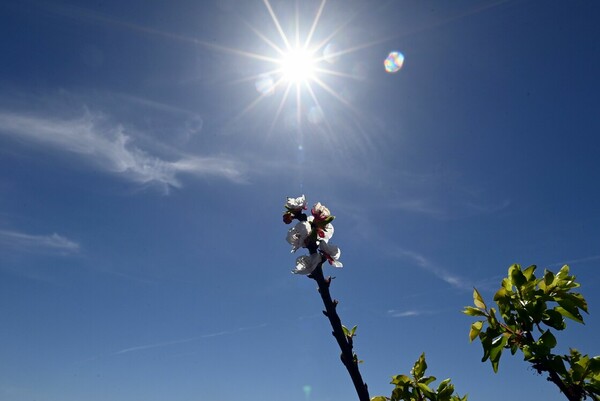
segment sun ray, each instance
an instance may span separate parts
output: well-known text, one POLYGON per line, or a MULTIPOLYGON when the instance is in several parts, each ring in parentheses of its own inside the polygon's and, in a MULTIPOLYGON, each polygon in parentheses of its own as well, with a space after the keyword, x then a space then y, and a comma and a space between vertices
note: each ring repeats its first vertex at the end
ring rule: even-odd
POLYGON ((281 101, 278 107, 272 123, 269 129, 268 133, 270 134, 273 130, 277 121, 278 120, 284 105, 286 101, 289 94, 290 88, 291 90, 291 85, 287 85, 287 87, 285 91, 281 101))
POLYGON ((289 42, 287 37, 284 32, 280 24, 276 15, 273 10, 269 1, 270 0, 263 0, 264 3, 267 8, 270 15, 279 33, 281 38, 285 44, 287 49, 289 50, 292 48, 289 42))
POLYGON ((306 50, 310 44, 311 41, 323 11, 326 1, 327 0, 322 0, 319 8, 314 19, 304 44, 303 46, 306 50))
MULTIPOLYGON (((307 83, 307 90, 309 93, 312 99, 315 103, 318 108, 318 109, 322 111, 323 109, 315 93, 310 84, 311 83, 307 83)), ((327 118, 323 118, 324 121, 327 128, 328 133, 330 134, 329 137, 333 137, 333 130, 331 127, 327 118)))
POLYGON ((300 18, 299 5, 297 0, 296 0, 295 5, 295 44, 294 48, 297 49, 299 48, 300 38, 300 18))
POLYGON ((355 109, 347 100, 342 97, 337 93, 323 81, 315 77, 314 81, 325 90, 343 104, 348 107, 352 110, 355 111, 355 109))
POLYGON ((262 40, 268 45, 281 55, 285 54, 285 51, 278 46, 272 41, 268 38, 262 33, 254 27, 245 21, 244 20, 245 25, 262 40))
MULTIPOLYGON (((270 95, 261 93, 259 97, 254 100, 239 113, 234 117, 234 121, 238 121, 267 97, 270 95)), ((273 86, 276 87, 282 82, 282 79, 280 79, 274 83, 273 86)))
MULTIPOLYGON (((269 70, 244 77, 233 80, 228 81, 228 84, 235 84, 246 83, 251 81, 255 81, 263 76, 268 75, 266 76, 279 75, 281 72, 281 68, 274 68, 276 69, 269 70)), ((275 84, 272 86, 275 87, 275 84)))
POLYGON ((354 75, 338 71, 336 71, 328 69, 316 67, 314 71, 325 74, 344 78, 355 79, 360 79, 354 75))
POLYGON ((320 49, 322 48, 335 37, 345 28, 358 16, 360 15, 360 11, 356 11, 353 15, 348 18, 345 22, 339 25, 327 36, 320 42, 315 46, 315 48, 320 49))
POLYGON ((301 119, 301 99, 300 82, 296 82, 296 102, 297 106, 296 111, 297 109, 297 115, 296 113, 298 127, 300 127, 301 119))
POLYGON ((218 48, 219 50, 237 55, 246 56, 246 57, 262 61, 266 61, 276 63, 278 60, 275 58, 259 54, 236 49, 219 46, 212 45, 212 47, 218 48))

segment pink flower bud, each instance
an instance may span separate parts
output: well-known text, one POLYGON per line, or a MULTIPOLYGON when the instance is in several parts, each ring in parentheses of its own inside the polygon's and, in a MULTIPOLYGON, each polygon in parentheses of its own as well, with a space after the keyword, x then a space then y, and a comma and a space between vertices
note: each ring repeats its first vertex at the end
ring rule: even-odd
POLYGON ((316 220, 324 220, 329 217, 330 217, 331 214, 328 208, 323 205, 319 202, 313 206, 313 207, 311 211, 312 214, 316 220))
POLYGON ((287 212, 283 214, 283 222, 286 224, 291 224, 294 218, 295 218, 293 214, 288 212, 287 212))

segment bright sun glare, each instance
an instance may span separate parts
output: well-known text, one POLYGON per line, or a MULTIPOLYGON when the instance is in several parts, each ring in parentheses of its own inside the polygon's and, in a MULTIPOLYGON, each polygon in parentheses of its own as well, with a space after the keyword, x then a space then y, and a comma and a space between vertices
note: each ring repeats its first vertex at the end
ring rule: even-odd
POLYGON ((328 78, 357 78, 351 73, 345 72, 334 66, 342 55, 370 46, 369 43, 339 50, 334 40, 346 23, 334 28, 328 35, 322 36, 316 32, 327 0, 320 0, 312 18, 303 21, 296 9, 295 26, 282 26, 269 0, 262 0, 276 29, 278 34, 270 37, 248 24, 249 28, 266 44, 273 50, 273 55, 235 50, 231 50, 235 53, 264 62, 273 67, 245 79, 255 81, 255 86, 260 95, 245 108, 236 118, 240 118, 251 110, 266 97, 276 94, 280 96, 279 104, 274 113, 271 127, 271 131, 281 115, 287 111, 284 106, 289 102, 294 102, 296 106, 296 120, 299 127, 303 118, 313 124, 320 124, 331 132, 326 116, 326 111, 320 97, 326 93, 354 112, 353 106, 349 102, 327 83, 328 78))
POLYGON ((301 48, 297 48, 291 50, 282 57, 281 62, 281 71, 284 78, 287 82, 299 84, 300 83, 309 81, 315 78, 315 73, 316 59, 308 50, 301 48))

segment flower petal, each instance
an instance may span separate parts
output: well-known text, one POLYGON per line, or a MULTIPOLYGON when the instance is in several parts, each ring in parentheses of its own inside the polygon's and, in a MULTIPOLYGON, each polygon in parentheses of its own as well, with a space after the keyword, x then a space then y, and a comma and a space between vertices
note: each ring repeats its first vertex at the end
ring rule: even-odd
POLYGON ((295 226, 289 229, 286 238, 287 242, 292 246, 291 252, 294 252, 298 249, 305 246, 305 239, 309 236, 312 229, 311 225, 307 222, 298 222, 295 226))
POLYGON ((344 266, 339 260, 341 255, 341 251, 339 247, 324 241, 319 242, 319 250, 324 254, 331 265, 340 268, 344 266))
POLYGON ((296 265, 295 269, 290 272, 297 274, 304 275, 308 275, 312 273, 322 261, 322 258, 320 254, 316 253, 311 255, 302 255, 296 259, 296 265))
POLYGON ((305 195, 301 195, 301 196, 296 198, 290 197, 288 197, 286 201, 285 208, 290 211, 293 211, 298 212, 307 208, 307 204, 306 200, 305 195))

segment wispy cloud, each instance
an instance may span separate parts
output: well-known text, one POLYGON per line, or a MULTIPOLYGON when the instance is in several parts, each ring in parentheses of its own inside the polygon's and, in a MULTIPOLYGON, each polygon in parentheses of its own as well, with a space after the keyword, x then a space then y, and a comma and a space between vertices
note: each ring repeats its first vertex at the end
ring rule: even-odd
POLYGON ((343 208, 345 212, 345 217, 352 219, 356 227, 357 235, 376 246, 380 247, 380 252, 386 253, 393 258, 403 259, 432 274, 455 288, 463 290, 473 288, 473 281, 457 275, 451 272, 447 269, 439 265, 423 254, 403 248, 389 238, 383 235, 363 213, 363 211, 352 204, 340 200, 341 207, 335 206, 339 209, 343 208))
POLYGON ((424 314, 424 312, 415 310, 407 310, 403 311, 395 310, 392 309, 387 311, 388 316, 393 317, 415 317, 424 314))
POLYGON ((468 289, 472 288, 472 284, 465 279, 460 277, 437 265, 424 256, 418 253, 397 247, 394 251, 397 257, 403 258, 409 260, 419 267, 431 273, 438 278, 444 281, 454 287, 460 289, 468 289))
POLYGON ((145 350, 157 348, 166 347, 172 345, 187 343, 199 340, 204 339, 226 335, 234 334, 240 332, 266 327, 268 325, 265 323, 255 326, 241 327, 233 330, 229 330, 211 333, 189 338, 173 340, 167 341, 144 345, 130 347, 114 352, 113 355, 118 355, 127 353, 132 352, 145 350))
POLYGON ((68 253, 77 252, 80 248, 79 244, 67 238, 54 233, 49 235, 33 235, 20 232, 4 230, 0 230, 0 245, 26 251, 52 251, 68 253))
POLYGON ((551 267, 562 267, 563 265, 580 264, 593 261, 600 260, 600 255, 592 255, 594 256, 590 256, 586 257, 566 260, 562 262, 555 263, 548 265, 551 267))
POLYGON ((400 200, 392 204, 391 207, 393 209, 397 209, 409 212, 420 213, 428 215, 435 217, 442 217, 444 214, 444 212, 430 204, 424 199, 407 199, 405 200, 400 200))
POLYGON ((94 114, 88 111, 78 118, 52 118, 47 116, 7 111, 0 111, 0 134, 11 136, 56 149, 60 151, 76 154, 101 169, 118 174, 134 182, 144 184, 158 184, 167 190, 171 187, 182 187, 178 175, 185 174, 197 176, 215 176, 242 183, 243 179, 239 163, 224 156, 201 157, 182 154, 177 155, 176 160, 170 161, 151 154, 134 145, 132 137, 126 133, 123 125, 111 123, 100 114, 94 114))
POLYGON ((388 205, 389 208, 405 211, 411 213, 417 213, 444 220, 462 218, 471 216, 492 214, 500 212, 510 207, 511 203, 510 199, 505 199, 498 202, 491 202, 487 203, 483 201, 478 203, 473 200, 466 200, 474 195, 466 193, 461 195, 452 202, 442 199, 436 199, 430 196, 417 199, 399 199, 388 205))

